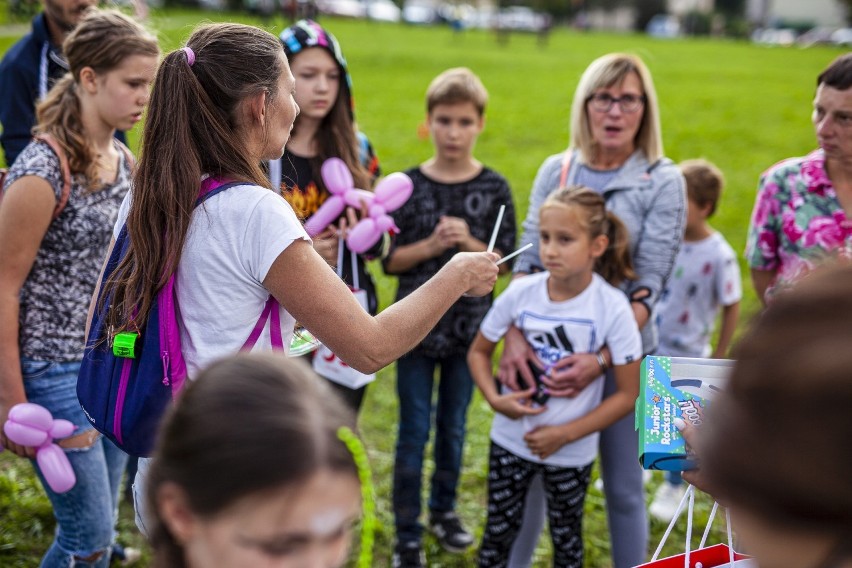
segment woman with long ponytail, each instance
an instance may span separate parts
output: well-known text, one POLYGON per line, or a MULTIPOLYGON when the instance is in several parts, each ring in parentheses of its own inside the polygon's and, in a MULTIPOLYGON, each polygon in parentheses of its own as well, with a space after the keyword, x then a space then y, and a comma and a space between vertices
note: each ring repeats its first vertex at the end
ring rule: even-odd
MULTIPOLYGON (((129 243, 124 257, 103 285, 104 294, 111 294, 110 308, 101 319, 110 335, 131 329, 146 321, 160 289, 174 272, 182 352, 189 380, 195 380, 202 368, 214 360, 244 349, 250 336, 254 351, 290 347, 296 319, 349 366, 367 374, 377 371, 416 345, 462 294, 481 295, 490 292, 497 278, 496 255, 489 253, 460 253, 415 293, 374 317, 367 313, 313 247, 291 206, 272 186, 259 164, 282 157, 299 108, 294 99, 296 83, 279 39, 265 31, 241 24, 224 23, 202 25, 190 35, 185 46, 166 55, 158 70, 142 140, 142 151, 133 189, 124 202, 113 233, 117 235, 126 225, 129 243), (227 187, 210 196, 207 189, 227 187), (195 201, 203 195, 206 199, 196 208, 195 201), (259 315, 270 315, 268 324, 259 315)), ((143 491, 150 460, 141 458, 135 486, 138 525, 146 526, 143 491)))

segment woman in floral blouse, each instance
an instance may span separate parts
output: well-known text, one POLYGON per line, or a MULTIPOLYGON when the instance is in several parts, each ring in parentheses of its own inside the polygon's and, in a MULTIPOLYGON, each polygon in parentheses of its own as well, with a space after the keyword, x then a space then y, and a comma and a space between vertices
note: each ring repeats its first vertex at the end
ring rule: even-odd
POLYGON ((779 289, 792 282, 828 258, 852 258, 852 53, 848 53, 834 60, 818 77, 812 117, 819 147, 805 157, 791 158, 774 165, 761 176, 747 241, 746 255, 751 271, 752 282, 759 297, 765 302, 779 289))

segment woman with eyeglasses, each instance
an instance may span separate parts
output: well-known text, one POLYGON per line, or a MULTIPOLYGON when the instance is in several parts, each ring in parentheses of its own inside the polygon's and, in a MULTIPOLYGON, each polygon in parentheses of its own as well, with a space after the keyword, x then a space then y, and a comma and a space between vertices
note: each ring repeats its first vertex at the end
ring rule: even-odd
MULTIPOLYGON (((623 285, 642 333, 644 355, 653 352, 657 346, 657 331, 653 315, 654 307, 670 273, 683 236, 686 213, 685 183, 676 165, 664 156, 657 99, 650 72, 638 56, 623 54, 608 54, 593 61, 581 76, 572 104, 570 145, 567 150, 546 159, 539 170, 532 188, 528 213, 523 225, 522 245, 532 243, 532 247, 516 259, 515 278, 542 270, 539 254, 539 208, 549 194, 562 186, 584 185, 602 193, 608 208, 626 224, 637 278, 623 285)), ((614 568, 630 567, 646 562, 648 531, 641 470, 636 457, 637 440, 632 413, 600 434, 601 469, 606 497, 614 568)), ((598 353, 577 353, 560 360, 543 380, 553 396, 575 396, 611 365, 606 346, 598 353)), ((540 484, 534 484, 527 498, 523 532, 516 540, 509 566, 528 566, 544 520, 544 495, 540 484)), ((519 331, 513 328, 506 336, 499 374, 500 382, 517 391, 519 376, 529 385, 534 384, 527 362, 534 360, 534 353, 519 331)), ((612 372, 607 372, 604 398, 616 390, 612 372)), ((570 341, 570 330, 566 330, 566 338, 546 338, 542 340, 570 341)))

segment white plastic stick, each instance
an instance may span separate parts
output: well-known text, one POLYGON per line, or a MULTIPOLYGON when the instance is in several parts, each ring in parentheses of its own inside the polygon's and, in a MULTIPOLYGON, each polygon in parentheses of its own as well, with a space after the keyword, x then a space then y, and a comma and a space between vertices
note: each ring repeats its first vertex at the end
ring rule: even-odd
POLYGON ((487 248, 487 252, 492 252, 496 241, 496 239, 505 209, 505 205, 501 205, 498 214, 496 222, 487 248))
POLYGON ((496 262, 497 266, 508 260, 516 256, 533 246, 533 243, 529 243, 524 246, 510 254, 502 258, 496 262))

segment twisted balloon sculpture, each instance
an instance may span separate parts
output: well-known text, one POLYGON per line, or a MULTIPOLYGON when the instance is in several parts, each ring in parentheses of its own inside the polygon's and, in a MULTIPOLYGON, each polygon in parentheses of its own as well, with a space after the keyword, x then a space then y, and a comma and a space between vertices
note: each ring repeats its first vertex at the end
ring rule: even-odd
POLYGON ((346 243, 349 249, 356 253, 362 253, 370 249, 379 239, 384 232, 398 233, 399 229, 388 214, 402 206, 412 194, 413 186, 410 177, 399 172, 388 175, 380 181, 373 192, 355 188, 351 173, 346 165, 341 159, 332 157, 326 160, 321 167, 321 174, 326 186, 331 194, 317 211, 305 222, 305 230, 313 238, 339 217, 347 206, 361 210, 362 204, 367 205, 368 215, 360 220, 347 234, 346 243))
POLYGON ((53 438, 64 438, 70 436, 76 428, 71 422, 63 419, 54 420, 50 412, 42 406, 32 403, 20 403, 11 408, 3 428, 6 435, 11 441, 22 446, 35 447, 37 464, 46 481, 55 493, 65 493, 76 484, 76 477, 68 459, 63 450, 53 442, 53 438))

